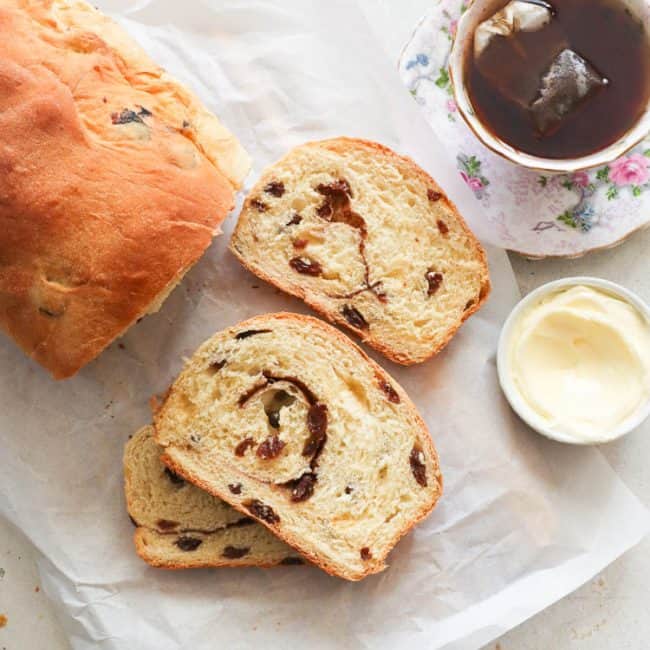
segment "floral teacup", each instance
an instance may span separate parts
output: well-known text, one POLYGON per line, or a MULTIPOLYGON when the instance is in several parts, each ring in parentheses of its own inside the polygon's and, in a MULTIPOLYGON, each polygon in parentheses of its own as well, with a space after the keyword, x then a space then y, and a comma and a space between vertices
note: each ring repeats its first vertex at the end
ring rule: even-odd
MULTIPOLYGON (((636 160, 644 156, 633 155, 617 161, 623 154, 642 141, 650 132, 650 102, 641 118, 622 138, 605 148, 586 156, 568 159, 555 159, 538 157, 523 152, 510 145, 491 132, 478 118, 474 110, 464 83, 464 73, 467 57, 472 55, 474 32, 477 26, 492 15, 497 8, 503 4, 503 0, 474 0, 458 22, 449 61, 449 71, 455 99, 455 106, 469 127, 484 145, 499 155, 519 165, 548 173, 573 173, 611 163, 610 179, 617 185, 643 185, 648 179, 647 159, 636 160)), ((650 0, 618 0, 641 20, 650 39, 650 0)))

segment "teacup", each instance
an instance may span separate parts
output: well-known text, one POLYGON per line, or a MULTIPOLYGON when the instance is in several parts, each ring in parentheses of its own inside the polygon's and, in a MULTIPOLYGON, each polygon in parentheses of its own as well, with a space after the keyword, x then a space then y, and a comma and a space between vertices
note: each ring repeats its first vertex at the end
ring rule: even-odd
MULTIPOLYGON (((584 156, 565 159, 539 157, 519 150, 503 140, 484 125, 475 112, 465 82, 465 74, 468 57, 473 55, 473 41, 475 29, 505 4, 503 0, 474 0, 460 19, 449 59, 449 70, 456 102, 459 112, 469 127, 484 145, 497 154, 518 165, 546 173, 571 173, 595 167, 604 166, 616 160, 647 137, 650 132, 650 100, 640 119, 617 141, 604 148, 584 156)), ((641 20, 646 32, 646 36, 650 39, 650 0, 618 0, 635 16, 641 20)))

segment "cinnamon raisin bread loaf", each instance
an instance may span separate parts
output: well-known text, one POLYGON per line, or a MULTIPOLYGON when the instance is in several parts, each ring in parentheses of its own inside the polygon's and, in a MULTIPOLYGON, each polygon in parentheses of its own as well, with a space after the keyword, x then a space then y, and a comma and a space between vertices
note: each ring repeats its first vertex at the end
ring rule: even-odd
POLYGON ((163 465, 160 460, 161 450, 153 439, 153 427, 147 426, 138 431, 126 445, 124 459, 125 491, 128 511, 136 526, 135 541, 137 553, 152 566, 174 569, 212 567, 256 566, 267 567, 285 564, 302 564, 299 554, 263 527, 220 500, 188 483, 163 465))
POLYGON ((173 471, 260 522, 328 573, 355 581, 385 568, 386 556, 402 535, 432 510, 441 492, 441 480, 436 453, 425 425, 406 393, 395 381, 338 330, 314 318, 292 314, 274 314, 256 317, 219 333, 202 345, 185 366, 155 417, 156 440, 164 449, 163 460, 173 471))
POLYGON ((247 197, 229 247, 246 267, 263 279, 300 298, 330 320, 353 330, 367 343, 398 363, 411 364, 426 360, 445 346, 463 322, 484 304, 490 289, 485 253, 454 206, 431 177, 410 160, 378 144, 361 140, 340 138, 300 145, 265 171, 247 197))
POLYGON ((234 203, 234 196, 248 170, 249 159, 236 139, 198 99, 155 64, 120 27, 83 0, 1 0, 0 5, 0 327, 28 354, 60 379, 73 375, 142 316, 158 309, 171 290, 208 247, 234 203))

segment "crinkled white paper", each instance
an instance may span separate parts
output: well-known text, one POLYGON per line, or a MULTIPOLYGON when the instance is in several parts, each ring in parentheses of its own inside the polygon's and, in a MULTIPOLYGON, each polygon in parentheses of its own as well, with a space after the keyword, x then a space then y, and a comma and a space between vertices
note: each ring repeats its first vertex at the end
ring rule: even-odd
MULTIPOLYGON (((0 338, 0 512, 23 530, 42 554, 40 569, 44 587, 55 603, 75 650, 106 650, 372 648, 474 649, 576 588, 640 539, 647 528, 647 513, 595 450, 563 446, 542 440, 523 426, 509 410, 497 386, 494 356, 499 328, 518 295, 504 252, 491 250, 494 293, 487 307, 469 321, 444 353, 423 366, 406 369, 382 362, 408 390, 426 419, 439 450, 445 479, 445 495, 431 516, 396 547, 386 572, 352 585, 311 568, 209 570, 171 573, 149 568, 134 554, 122 493, 121 456, 127 436, 148 421, 148 396, 164 389, 181 367, 182 360, 213 332, 254 314, 284 309, 306 312, 300 302, 284 297, 243 270, 225 249, 233 218, 229 219, 225 232, 156 315, 146 318, 74 379, 57 384, 4 337, 0 338)), ((113 13, 159 62, 191 86, 242 140, 256 162, 252 180, 261 168, 304 140, 344 134, 372 138, 413 156, 448 189, 479 234, 482 215, 460 186, 443 143, 438 142, 398 79, 397 73, 356 2, 254 1, 103 0, 100 7, 113 13)))

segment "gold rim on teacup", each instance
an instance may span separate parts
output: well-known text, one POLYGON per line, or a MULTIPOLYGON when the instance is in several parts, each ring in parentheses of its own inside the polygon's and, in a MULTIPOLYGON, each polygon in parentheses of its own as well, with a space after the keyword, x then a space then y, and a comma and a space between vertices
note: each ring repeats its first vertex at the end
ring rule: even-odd
MULTIPOLYGON (((643 141, 650 133, 650 100, 642 117, 622 138, 605 148, 585 156, 567 159, 554 159, 535 156, 521 151, 510 145, 491 132, 477 117, 465 87, 465 58, 473 53, 473 35, 477 26, 492 15, 503 4, 503 0, 474 0, 459 20, 449 59, 449 74, 456 104, 463 119, 475 136, 491 151, 515 164, 534 170, 550 174, 572 173, 610 164, 643 141)), ((645 26, 646 34, 650 39, 650 0, 620 0, 634 15, 638 16, 645 26)))

